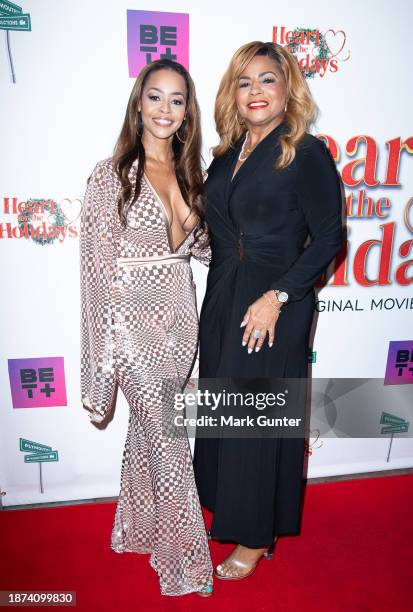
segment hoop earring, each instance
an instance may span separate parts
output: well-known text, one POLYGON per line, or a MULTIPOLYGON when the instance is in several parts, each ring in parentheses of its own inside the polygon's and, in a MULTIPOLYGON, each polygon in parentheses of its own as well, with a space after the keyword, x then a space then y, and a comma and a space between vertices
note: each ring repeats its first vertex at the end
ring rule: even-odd
POLYGON ((136 120, 136 132, 139 136, 142 133, 143 129, 143 125, 141 119, 141 112, 139 111, 137 111, 136 120))
POLYGON ((179 141, 180 142, 183 144, 186 142, 186 139, 183 140, 179 135, 179 129, 175 134, 177 138, 179 141))

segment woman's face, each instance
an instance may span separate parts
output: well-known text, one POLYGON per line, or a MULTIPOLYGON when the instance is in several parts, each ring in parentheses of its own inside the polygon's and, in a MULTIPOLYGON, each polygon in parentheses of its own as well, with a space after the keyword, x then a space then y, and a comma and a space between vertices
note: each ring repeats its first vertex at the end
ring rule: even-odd
POLYGON ((138 109, 141 113, 144 132, 146 131, 155 138, 166 139, 170 138, 180 127, 184 119, 186 108, 186 102, 187 92, 184 78, 173 70, 163 69, 151 73, 147 80, 143 89, 142 96, 138 109))
POLYGON ((268 56, 255 56, 250 62, 239 78, 236 93, 236 102, 239 115, 245 120, 247 127, 276 125, 282 121, 286 102, 286 87, 283 75, 277 63, 268 56))

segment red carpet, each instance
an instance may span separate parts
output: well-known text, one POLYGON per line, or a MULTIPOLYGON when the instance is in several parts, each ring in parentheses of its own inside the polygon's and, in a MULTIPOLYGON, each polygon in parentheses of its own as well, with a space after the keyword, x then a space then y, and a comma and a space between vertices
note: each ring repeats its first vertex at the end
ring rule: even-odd
MULTIPOLYGON (((263 560, 252 578, 233 583, 215 580, 215 593, 210 599, 202 599, 195 595, 173 598, 160 596, 157 577, 144 557, 129 553, 119 554, 109 550, 109 540, 115 507, 112 503, 0 512, 1 546, 0 590, 74 590, 78 593, 76 610, 89 612, 165 610, 258 611, 262 610, 320 612, 392 612, 413 610, 413 475, 393 476, 311 485, 307 486, 302 533, 299 537, 284 537, 278 542, 274 561, 263 560)), ((215 564, 224 558, 232 547, 212 542, 212 555, 215 564)))

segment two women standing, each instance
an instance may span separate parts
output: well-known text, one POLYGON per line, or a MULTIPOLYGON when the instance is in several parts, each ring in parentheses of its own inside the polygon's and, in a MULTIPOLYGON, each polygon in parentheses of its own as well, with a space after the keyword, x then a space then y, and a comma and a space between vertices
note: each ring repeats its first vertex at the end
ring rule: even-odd
MULTIPOLYGON (((98 164, 90 180, 82 213, 81 242, 82 297, 82 400, 94 421, 102 421, 114 406, 117 384, 122 388, 131 410, 122 466, 121 488, 111 543, 115 551, 151 552, 151 563, 159 575, 162 593, 172 595, 196 592, 206 595, 212 593, 212 570, 187 441, 166 436, 162 426, 171 414, 173 398, 164 380, 172 380, 182 387, 189 376, 196 352, 198 325, 189 259, 192 254, 206 263, 212 258, 200 322, 200 377, 305 377, 307 373, 307 346, 314 308, 313 283, 341 247, 341 196, 335 167, 324 145, 306 132, 314 117, 315 106, 294 58, 278 44, 251 43, 237 51, 221 84, 216 103, 216 125, 220 137, 203 191, 200 163, 199 117, 193 84, 187 72, 176 63, 162 60, 146 67, 138 77, 130 99, 124 124, 114 157, 98 164), (309 233, 312 243, 303 248, 309 233)), ((304 439, 242 439, 198 440, 195 449, 195 474, 201 503, 214 512, 211 536, 237 544, 229 558, 215 569, 217 577, 230 579, 248 576, 279 534, 298 532, 304 439)))

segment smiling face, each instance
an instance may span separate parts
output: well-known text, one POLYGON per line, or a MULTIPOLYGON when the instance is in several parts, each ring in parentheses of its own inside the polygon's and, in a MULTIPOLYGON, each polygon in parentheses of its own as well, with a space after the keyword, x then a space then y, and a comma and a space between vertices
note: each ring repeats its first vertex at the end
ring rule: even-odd
POLYGON ((239 115, 245 120, 247 127, 261 126, 276 127, 283 119, 286 100, 286 86, 284 76, 277 62, 266 56, 255 56, 249 63, 239 78, 236 93, 236 103, 239 115))
POLYGON ((153 72, 149 75, 142 91, 142 97, 138 109, 141 113, 144 133, 160 139, 168 139, 179 129, 184 119, 186 108, 186 100, 187 94, 185 81, 183 77, 173 70, 161 69, 153 72))

